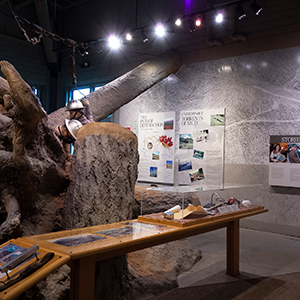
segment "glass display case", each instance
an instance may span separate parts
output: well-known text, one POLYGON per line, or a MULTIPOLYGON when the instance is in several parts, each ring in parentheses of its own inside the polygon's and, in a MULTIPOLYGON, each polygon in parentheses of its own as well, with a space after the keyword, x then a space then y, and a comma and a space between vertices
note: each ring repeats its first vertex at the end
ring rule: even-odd
POLYGON ((171 209, 178 211, 178 206, 181 211, 183 216, 185 208, 191 209, 192 206, 200 209, 199 205, 209 211, 219 206, 223 206, 223 213, 226 211, 224 207, 226 204, 231 205, 231 210, 237 207, 232 205, 236 204, 240 205, 242 202, 246 205, 250 205, 253 199, 248 198, 254 188, 257 191, 262 185, 258 184, 253 185, 229 185, 222 188, 218 187, 186 186, 162 186, 152 187, 140 186, 140 215, 150 214, 159 212, 164 213, 171 209))

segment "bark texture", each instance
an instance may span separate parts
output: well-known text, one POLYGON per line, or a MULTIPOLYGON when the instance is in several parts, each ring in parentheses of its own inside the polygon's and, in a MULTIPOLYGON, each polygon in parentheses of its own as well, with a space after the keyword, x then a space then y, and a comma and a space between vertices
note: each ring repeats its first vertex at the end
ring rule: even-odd
POLYGON ((66 224, 66 228, 70 229, 122 221, 132 219, 132 213, 135 200, 134 195, 135 183, 137 179, 137 169, 139 158, 137 137, 133 132, 119 125, 112 123, 88 123, 79 130, 73 157, 73 164, 71 170, 71 176, 72 180, 67 193, 65 208, 66 224))
MULTIPOLYGON (((130 131, 116 124, 94 123, 85 125, 80 129, 72 162, 71 176, 65 173, 66 154, 60 142, 53 133, 52 126, 61 125, 68 116, 64 108, 47 116, 30 87, 10 63, 1 61, 1 70, 6 79, 0 77, 0 195, 3 205, 0 209, 2 225, 0 225, 0 243, 21 235, 23 226, 23 235, 39 234, 62 229, 68 229, 121 221, 132 219, 135 201, 134 194, 138 162, 137 137, 130 131)), ((180 58, 178 52, 170 51, 143 64, 103 87, 87 96, 90 103, 95 121, 100 121, 169 75, 177 71, 180 66, 180 58)), ((127 299, 132 296, 131 281, 134 277, 129 271, 126 256, 99 263, 97 266, 101 299, 127 299), (107 271, 107 265, 109 265, 112 276, 103 276, 107 271), (107 286, 107 282, 113 282, 115 277, 119 281, 107 286)), ((44 295, 42 299, 48 299, 44 295)))
POLYGON ((141 214, 143 215, 157 213, 165 211, 171 208, 176 205, 181 204, 184 197, 184 206, 187 206, 187 204, 191 204, 195 206, 201 205, 199 198, 195 193, 191 192, 184 193, 184 196, 182 193, 167 191, 160 191, 153 189, 154 190, 149 189, 149 186, 145 186, 137 185, 135 188, 135 199, 137 200, 135 209, 134 210, 136 217, 141 214))
MULTIPOLYGON (((151 87, 171 74, 177 72, 181 65, 180 55, 176 50, 171 50, 163 54, 144 63, 120 77, 95 91, 90 94, 86 97, 89 100, 93 114, 94 121, 100 121, 113 113, 122 106, 131 101, 151 87)), ((60 109, 49 115, 50 123, 54 125, 62 123, 67 116, 65 109, 60 109)))
MULTIPOLYGON (((30 87, 22 78, 15 68, 8 61, 1 61, 1 70, 5 77, 0 77, 0 195, 2 202, 0 221, 0 243, 21 235, 23 226, 23 234, 27 235, 62 229, 62 213, 64 209, 65 192, 69 184, 69 178, 65 171, 65 167, 67 156, 61 144, 52 132, 52 126, 63 124, 68 115, 64 108, 58 110, 47 116, 30 87)), ((95 121, 99 121, 115 111, 164 78, 178 70, 180 66, 180 57, 176 51, 170 51, 160 56, 148 61, 98 90, 87 96, 92 109, 95 121)), ((84 221, 80 223, 90 224, 89 220, 84 221)), ((112 197, 116 195, 116 191, 112 191, 112 197)), ((102 153, 104 157, 108 153, 102 153)))
POLYGON ((62 167, 64 159, 62 146, 53 134, 47 123, 46 113, 40 105, 38 100, 27 83, 22 78, 13 66, 8 61, 1 61, 0 64, 2 73, 6 76, 6 80, 1 77, 0 84, 0 106, 1 104, 0 124, 0 196, 7 213, 5 221, 0 225, 0 241, 3 242, 10 238, 20 236, 22 232, 21 219, 21 211, 23 211, 23 218, 30 219, 35 213, 35 199, 42 198, 44 194, 57 195, 66 185, 65 175, 62 167), (53 178, 50 185, 49 177, 53 178))

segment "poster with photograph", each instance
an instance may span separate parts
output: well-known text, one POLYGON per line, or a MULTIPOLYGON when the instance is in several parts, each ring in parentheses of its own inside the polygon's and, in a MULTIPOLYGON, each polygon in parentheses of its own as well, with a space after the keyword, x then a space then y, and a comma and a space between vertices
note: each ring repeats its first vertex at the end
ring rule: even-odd
POLYGON ((187 111, 182 111, 180 114, 179 135, 178 164, 178 183, 182 185, 192 185, 204 187, 219 188, 223 188, 223 172, 224 150, 224 129, 225 119, 224 108, 219 109, 214 109, 187 111))
POLYGON ((140 156, 138 181, 166 183, 170 184, 174 183, 174 142, 175 120, 175 112, 168 112, 164 113, 157 113, 139 114, 139 152, 140 156))
POLYGON ((270 136, 270 143, 268 156, 269 164, 269 184, 272 185, 279 186, 300 187, 300 136, 290 135, 292 136, 270 136))

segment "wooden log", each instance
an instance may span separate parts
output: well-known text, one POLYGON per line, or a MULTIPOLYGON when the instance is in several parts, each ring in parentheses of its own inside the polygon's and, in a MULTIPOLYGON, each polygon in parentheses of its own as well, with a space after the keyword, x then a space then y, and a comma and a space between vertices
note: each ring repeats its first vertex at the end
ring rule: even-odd
MULTIPOLYGON (((93 115, 94 121, 100 121, 108 116, 124 105, 126 104, 169 75, 178 71, 181 65, 180 56, 178 52, 174 50, 171 50, 163 54, 144 63, 120 77, 95 91, 90 94, 86 97, 90 103, 93 115)), ((63 107, 49 115, 49 123, 52 127, 58 124, 63 124, 64 120, 68 117, 68 114, 63 107)))
POLYGON ((67 193, 65 205, 65 217, 66 229, 70 229, 128 220, 132 218, 133 207, 135 202, 134 193, 135 183, 137 179, 137 167, 139 159, 137 137, 133 132, 117 124, 111 123, 103 123, 93 122, 85 125, 79 129, 73 157, 73 162, 71 170, 71 182, 67 193))

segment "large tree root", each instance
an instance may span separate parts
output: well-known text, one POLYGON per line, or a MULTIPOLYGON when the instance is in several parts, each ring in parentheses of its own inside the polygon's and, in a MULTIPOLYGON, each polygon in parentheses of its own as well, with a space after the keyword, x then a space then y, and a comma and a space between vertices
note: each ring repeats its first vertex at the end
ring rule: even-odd
MULTIPOLYGON (((21 232, 21 214, 19 202, 24 202, 25 198, 31 198, 36 187, 36 183, 32 181, 33 176, 29 176, 32 172, 33 164, 27 154, 26 147, 36 134, 38 125, 42 119, 47 115, 40 105, 30 86, 25 82, 15 68, 8 61, 1 61, 0 64, 2 73, 5 75, 6 79, 1 78, 0 83, 0 103, 8 113, 7 115, 13 122, 13 136, 12 143, 13 149, 10 161, 2 166, 2 162, 0 165, 0 187, 1 199, 7 211, 7 217, 5 222, 0 225, 0 240, 3 241, 10 238, 20 236, 21 232)), ((0 161, 3 161, 2 154, 0 161)))
POLYGON ((5 206, 7 212, 7 216, 6 221, 1 224, 0 229, 0 240, 3 241, 9 239, 13 237, 18 237, 20 236, 22 231, 21 224, 21 213, 19 204, 16 198, 9 193, 7 189, 4 189, 1 194, 1 199, 5 206))

